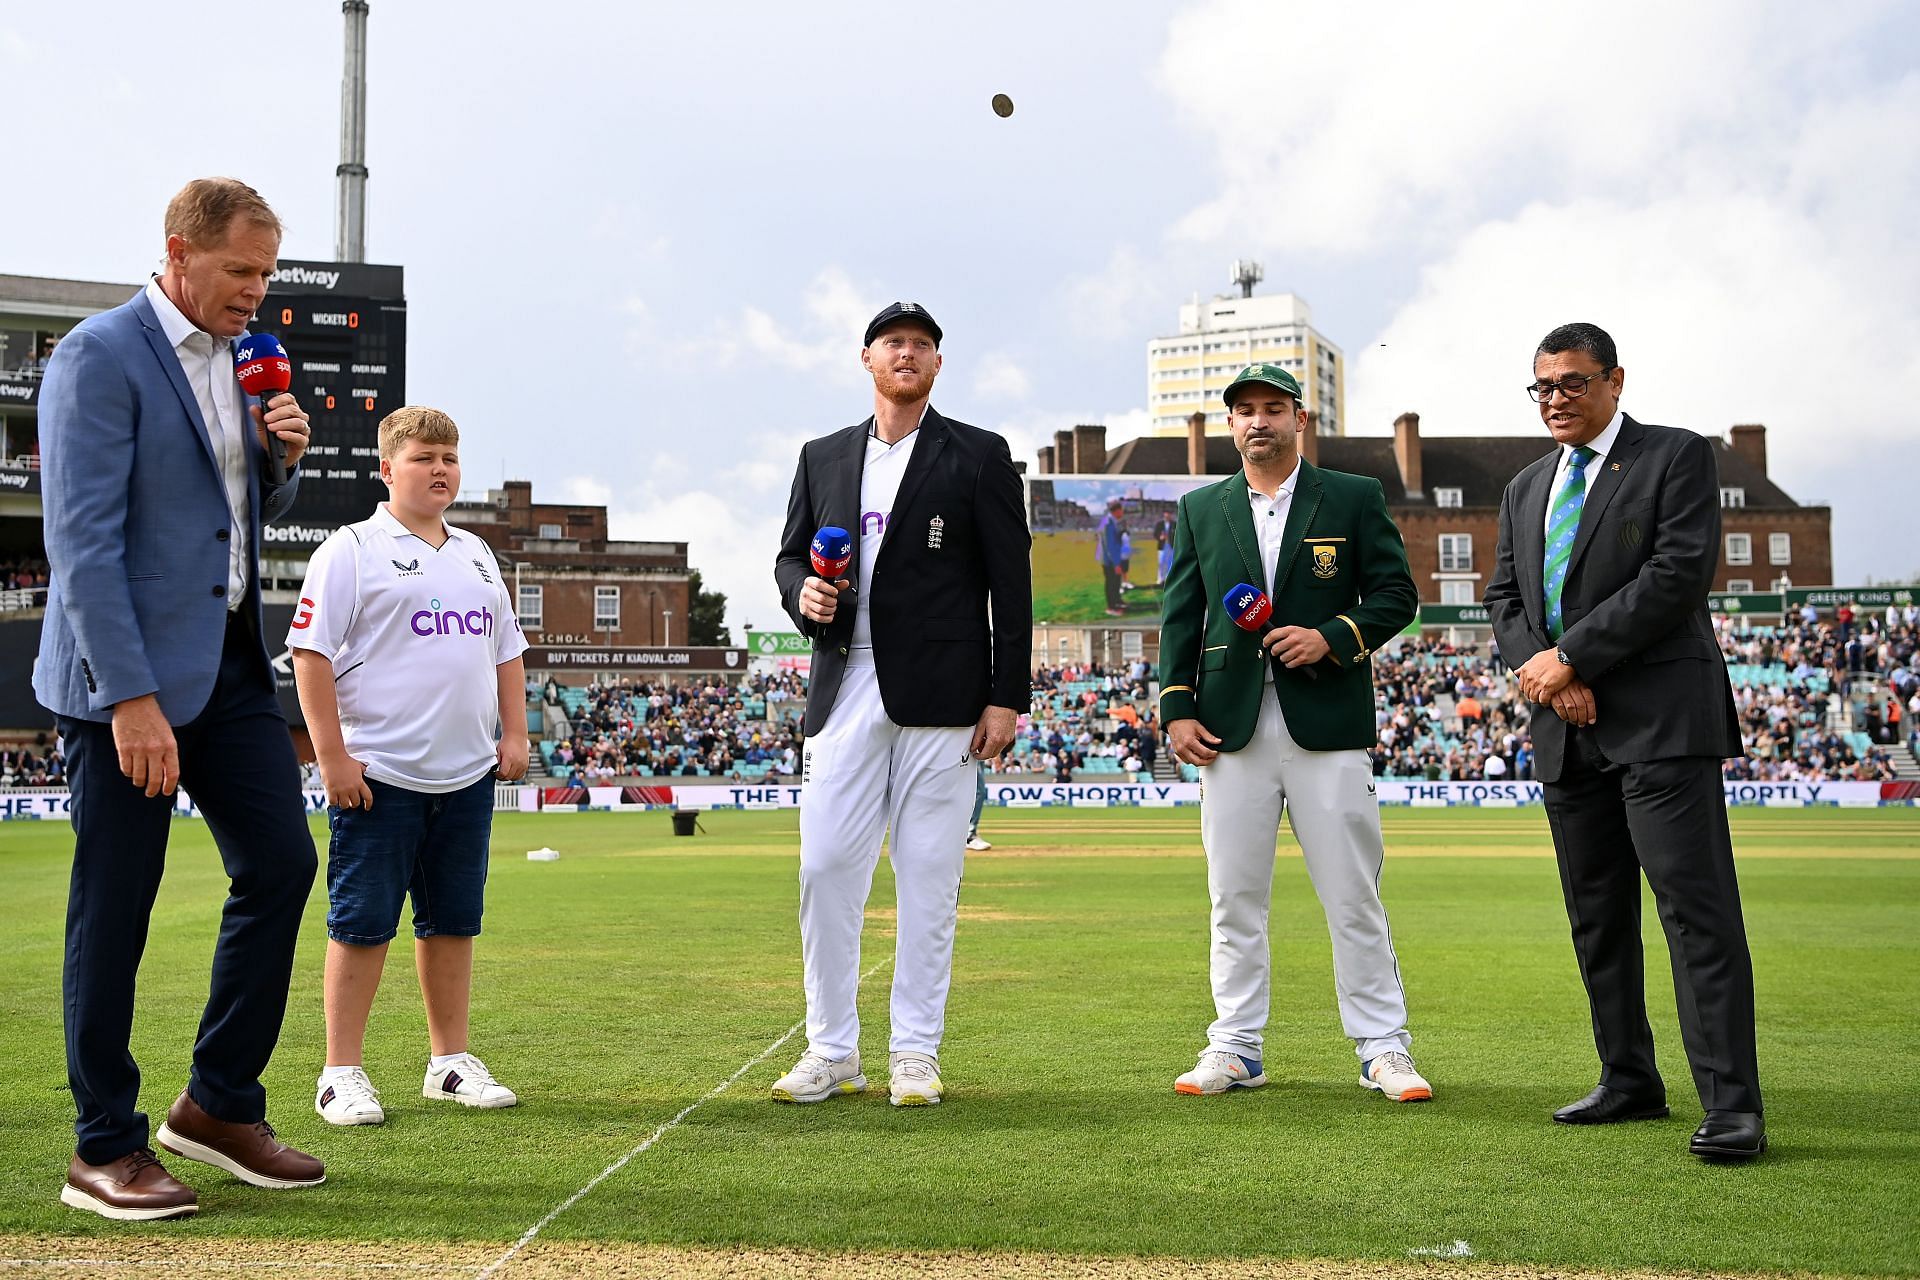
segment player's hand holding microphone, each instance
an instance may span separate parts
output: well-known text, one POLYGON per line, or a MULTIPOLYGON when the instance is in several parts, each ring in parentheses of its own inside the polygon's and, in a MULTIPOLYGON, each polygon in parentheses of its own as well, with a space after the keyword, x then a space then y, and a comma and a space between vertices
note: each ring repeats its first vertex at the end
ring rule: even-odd
POLYGON ((1259 636, 1261 645, 1277 665, 1300 671, 1310 679, 1318 680, 1318 672, 1310 665, 1327 656, 1329 650, 1324 637, 1316 629, 1294 626, 1276 626, 1271 623, 1272 605, 1267 593, 1250 584, 1240 583, 1224 594, 1223 603, 1236 626, 1259 636))
POLYGON ((833 526, 819 528, 810 546, 810 557, 814 575, 803 580, 798 604, 802 615, 812 621, 824 625, 834 622, 840 593, 854 590, 844 575, 852 561, 852 539, 845 529, 833 526))
POLYGON ((272 334, 250 334, 235 349, 236 375, 245 394, 258 397, 261 403, 250 410, 268 455, 270 477, 273 484, 285 484, 290 470, 308 448, 310 429, 307 416, 289 392, 293 368, 283 345, 272 334))

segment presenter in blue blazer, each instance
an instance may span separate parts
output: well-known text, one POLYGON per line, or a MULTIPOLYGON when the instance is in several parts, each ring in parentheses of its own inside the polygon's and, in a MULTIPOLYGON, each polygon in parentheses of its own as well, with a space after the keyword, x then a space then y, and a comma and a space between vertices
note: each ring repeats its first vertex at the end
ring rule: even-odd
POLYGON ((263 523, 287 514, 298 481, 269 482, 268 436, 277 437, 292 468, 308 444, 307 417, 284 392, 263 409, 238 387, 232 350, 264 296, 279 252, 280 222, 254 189, 227 178, 194 180, 168 204, 164 271, 124 305, 81 322, 55 349, 44 376, 40 409, 45 535, 52 574, 34 686, 39 700, 56 714, 68 757, 76 847, 68 909, 63 990, 68 1074, 77 1110, 77 1144, 61 1200, 112 1219, 163 1219, 196 1212, 198 1198, 157 1160, 139 1102, 140 1073, 129 1049, 137 972, 164 863, 176 787, 185 786, 205 817, 231 881, 189 1079, 157 1133, 160 1147, 264 1187, 310 1186, 323 1180, 321 1161, 280 1144, 268 1123, 261 1076, 278 1038, 287 999, 297 931, 316 868, 292 746, 263 640, 258 559, 263 523))

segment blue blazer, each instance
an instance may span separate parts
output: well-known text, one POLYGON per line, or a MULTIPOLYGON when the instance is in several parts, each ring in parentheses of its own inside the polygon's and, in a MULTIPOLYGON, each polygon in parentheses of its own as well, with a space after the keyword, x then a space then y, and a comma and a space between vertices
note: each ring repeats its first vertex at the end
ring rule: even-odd
MULTIPOLYGON (((52 573, 33 684, 39 701, 61 717, 110 722, 113 704, 154 693, 170 723, 183 725, 201 713, 213 690, 225 637, 231 518, 218 462, 195 398, 144 290, 126 304, 83 321, 56 346, 44 373, 39 414, 45 540, 52 573)), ((266 482, 266 452, 249 429, 250 508, 249 575, 257 582, 262 525, 288 512, 297 489, 297 475, 278 487, 266 482)), ((260 635, 258 591, 251 604, 260 635)))

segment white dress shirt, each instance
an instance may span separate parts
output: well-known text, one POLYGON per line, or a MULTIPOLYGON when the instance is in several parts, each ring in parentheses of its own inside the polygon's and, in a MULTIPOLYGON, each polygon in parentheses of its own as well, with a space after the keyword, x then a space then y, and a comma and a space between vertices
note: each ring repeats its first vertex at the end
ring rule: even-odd
MULTIPOLYGON (((1297 461, 1294 469, 1271 497, 1260 492, 1249 479, 1248 493, 1261 559, 1263 581, 1258 585, 1271 596, 1275 586, 1274 581, 1294 490, 1301 472, 1297 461)), ((1274 678, 1272 663, 1264 663, 1265 681, 1271 683, 1274 678)))
MULTIPOLYGON (((1623 422, 1623 412, 1618 410, 1601 434, 1584 446, 1593 452, 1584 469, 1586 489, 1590 494, 1600 467, 1617 441, 1623 422)), ((1549 491, 1549 497, 1543 528, 1543 536, 1551 532, 1554 513, 1570 467, 1571 453, 1574 446, 1563 444, 1549 491)))
POLYGON ((250 481, 245 432, 247 423, 244 399, 235 374, 230 343, 195 327, 167 296, 155 277, 145 289, 165 335, 174 350, 198 406, 219 464, 231 514, 227 600, 229 612, 240 607, 249 584, 250 481))

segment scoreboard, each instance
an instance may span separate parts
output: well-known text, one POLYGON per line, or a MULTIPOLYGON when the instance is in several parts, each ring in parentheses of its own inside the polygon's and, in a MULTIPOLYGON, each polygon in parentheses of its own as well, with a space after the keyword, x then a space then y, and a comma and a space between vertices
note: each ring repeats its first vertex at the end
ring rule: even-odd
POLYGON ((298 467, 299 489, 290 515, 264 529, 262 554, 310 552, 342 525, 365 519, 387 495, 379 476, 377 426, 382 417, 405 402, 406 307, 401 266, 282 260, 249 331, 275 334, 287 349, 294 370, 291 390, 311 420, 310 444, 298 467))

